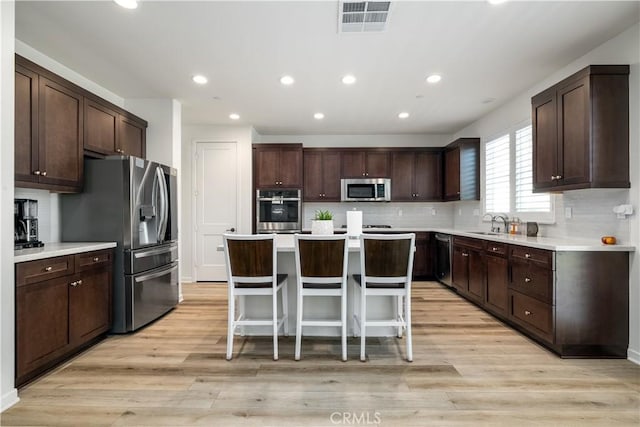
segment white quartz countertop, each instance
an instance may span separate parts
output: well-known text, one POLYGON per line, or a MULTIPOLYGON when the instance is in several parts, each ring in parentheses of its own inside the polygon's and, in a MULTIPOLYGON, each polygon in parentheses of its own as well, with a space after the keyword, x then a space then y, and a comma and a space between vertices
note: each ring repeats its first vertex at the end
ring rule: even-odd
MULTIPOLYGON (((394 227, 392 228, 367 228, 362 231, 369 233, 374 233, 378 232, 385 233, 426 232, 433 232, 473 238, 537 248, 558 251, 594 251, 633 252, 637 249, 634 245, 626 244, 605 245, 601 243, 599 238, 548 237, 529 237, 522 235, 513 235, 502 233, 493 235, 479 234, 473 231, 487 231, 485 230, 465 230, 427 227, 414 227, 410 228, 402 227, 394 227)), ((346 231, 346 229, 336 227, 335 231, 346 231)), ((294 239, 291 235, 291 243, 294 239)))
POLYGON ((42 259, 85 252, 112 248, 116 247, 116 242, 63 242, 61 243, 45 243, 45 246, 40 248, 33 248, 18 250, 14 250, 14 263, 17 263, 42 259))

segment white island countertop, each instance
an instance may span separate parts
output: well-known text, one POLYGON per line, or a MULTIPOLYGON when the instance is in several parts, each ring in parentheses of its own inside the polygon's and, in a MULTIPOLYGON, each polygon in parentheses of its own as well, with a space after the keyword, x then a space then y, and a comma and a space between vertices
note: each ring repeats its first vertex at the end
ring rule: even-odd
POLYGON ((24 249, 14 251, 14 263, 17 263, 42 259, 79 253, 112 248, 116 247, 116 242, 60 242, 58 243, 45 243, 45 247, 24 249))

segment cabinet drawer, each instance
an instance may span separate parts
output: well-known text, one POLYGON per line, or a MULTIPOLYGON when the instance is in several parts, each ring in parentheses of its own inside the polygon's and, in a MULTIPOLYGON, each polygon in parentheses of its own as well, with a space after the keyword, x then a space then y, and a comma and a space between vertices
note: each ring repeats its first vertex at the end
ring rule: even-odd
POLYGON ((20 263, 16 264, 16 286, 30 284, 63 276, 74 273, 74 264, 72 255, 56 257, 39 260, 20 263))
POLYGON ((503 243, 499 243, 490 241, 487 241, 487 253, 499 256, 506 256, 507 254, 507 245, 503 243))
POLYGON ((537 263, 542 266, 545 266, 550 269, 552 268, 552 258, 553 252, 541 249, 532 248, 519 246, 510 246, 510 257, 515 260, 524 260, 533 262, 537 263))
POLYGON ((518 292, 511 291, 510 317, 518 323, 540 336, 552 342, 553 322, 553 317, 552 306, 518 292))
POLYGON ((485 242, 484 240, 454 236, 453 239, 453 245, 463 246, 475 249, 484 250, 485 246, 485 242))
POLYGON ((107 265, 112 262, 112 250, 102 250, 100 251, 96 251, 83 253, 75 255, 75 266, 76 272, 84 271, 90 269, 107 265))
POLYGON ((519 262, 512 262, 512 272, 511 276, 510 287, 524 294, 535 297, 546 303, 552 303, 553 290, 552 283, 552 279, 553 271, 536 265, 519 262))

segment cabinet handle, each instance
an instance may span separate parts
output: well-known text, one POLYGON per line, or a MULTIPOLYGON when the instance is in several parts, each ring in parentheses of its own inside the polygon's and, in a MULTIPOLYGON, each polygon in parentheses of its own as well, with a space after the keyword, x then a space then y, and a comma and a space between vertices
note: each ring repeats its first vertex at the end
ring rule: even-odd
POLYGON ((463 257, 467 257, 470 255, 468 253, 464 253, 463 251, 462 255, 463 257))
POLYGON ((529 259, 531 256, 529 253, 525 253, 525 258, 529 259))
POLYGON ((36 170, 32 173, 35 175, 40 175, 41 173, 41 171, 40 170, 36 170))
POLYGON ((525 277, 524 282, 527 283, 531 282, 531 278, 527 277, 525 277))
POLYGON ((72 287, 76 287, 78 285, 78 281, 73 281, 75 282, 71 282, 70 284, 72 287))
POLYGON ((492 247, 492 251, 495 251, 493 252, 498 251, 498 248, 496 247, 492 247))
POLYGON ((556 178, 558 180, 562 179, 562 176, 561 175, 557 175, 556 178))
POLYGON ((99 257, 94 257, 93 260, 93 262, 98 262, 99 261, 99 257))
POLYGON ((531 311, 525 310, 524 313, 526 316, 530 316, 532 313, 531 311))
POLYGON ((42 176, 46 176, 47 174, 46 170, 45 172, 44 170, 41 174, 42 176))
POLYGON ((52 269, 52 267, 50 266, 48 266, 43 269, 47 272, 50 272, 52 269))
POLYGON ((363 172, 362 175, 363 176, 367 175, 363 172))

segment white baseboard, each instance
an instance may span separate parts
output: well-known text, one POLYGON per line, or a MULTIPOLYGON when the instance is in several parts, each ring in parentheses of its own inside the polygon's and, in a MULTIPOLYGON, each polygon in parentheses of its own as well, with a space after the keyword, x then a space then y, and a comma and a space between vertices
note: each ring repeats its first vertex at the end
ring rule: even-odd
POLYGON ((629 360, 636 364, 640 365, 640 352, 630 349, 628 349, 628 360, 629 360))
POLYGON ((193 282, 193 280, 191 276, 182 276, 180 279, 181 282, 184 283, 189 283, 193 282))
POLYGON ((8 392, 1 396, 0 401, 0 412, 2 412, 14 405, 20 400, 17 393, 17 389, 13 388, 12 390, 8 392))

